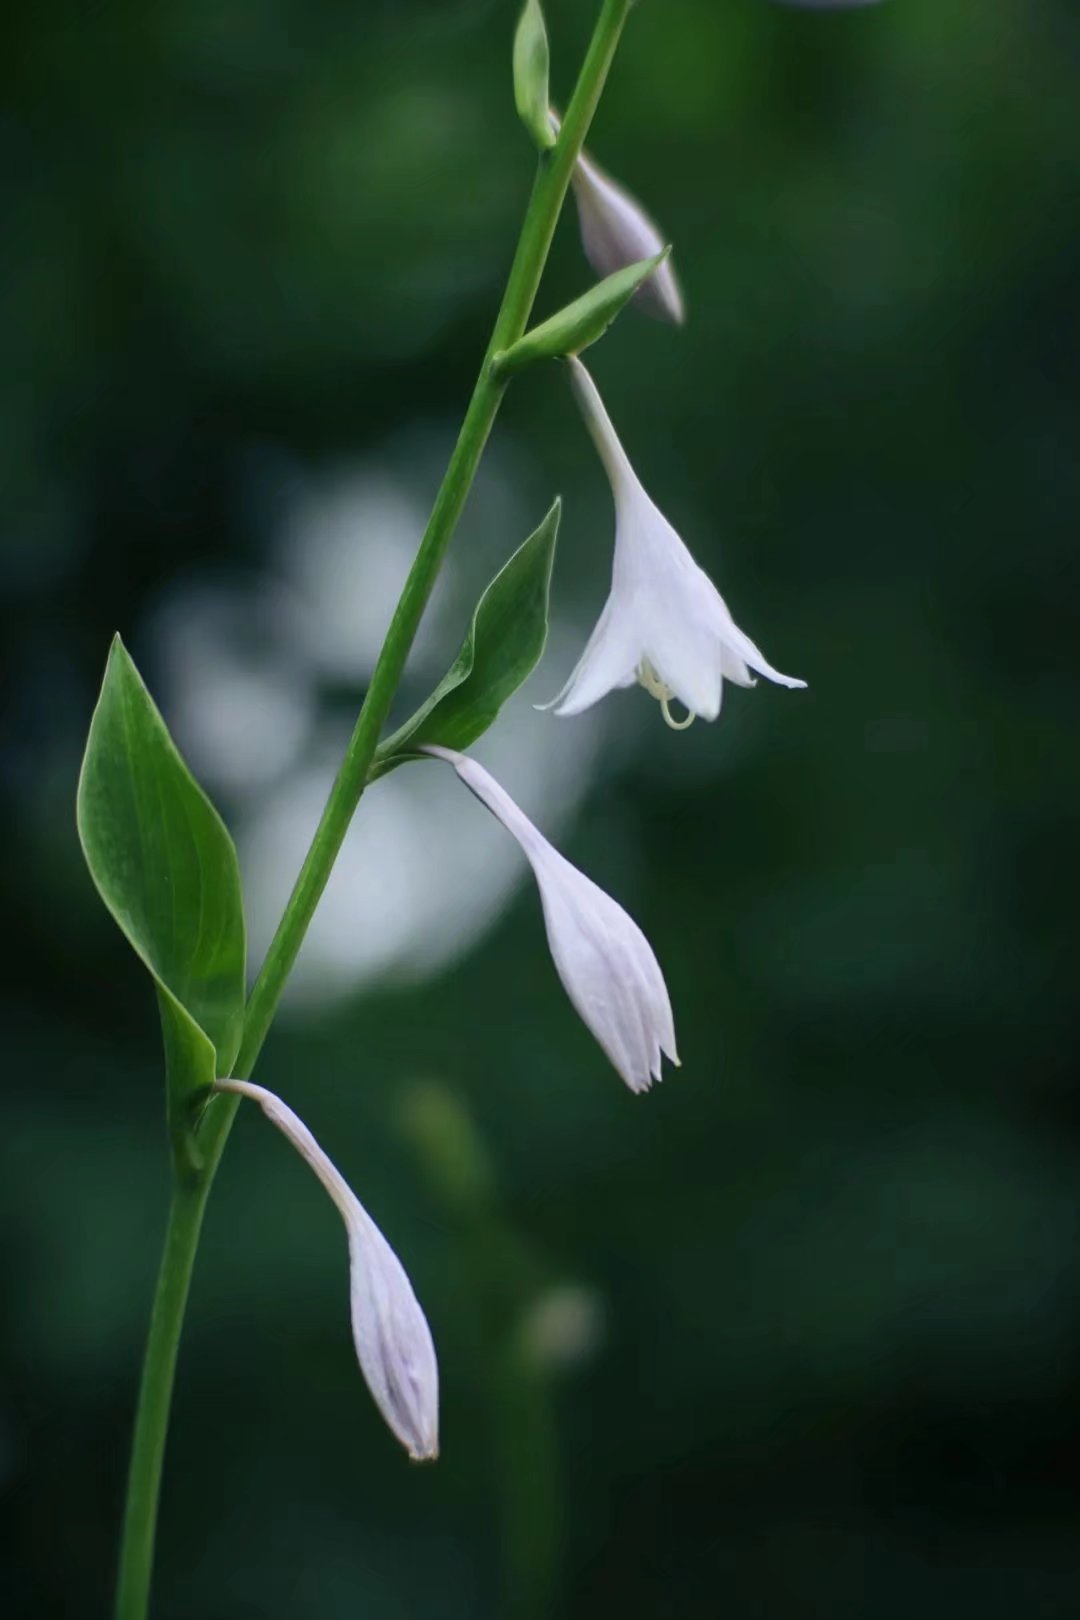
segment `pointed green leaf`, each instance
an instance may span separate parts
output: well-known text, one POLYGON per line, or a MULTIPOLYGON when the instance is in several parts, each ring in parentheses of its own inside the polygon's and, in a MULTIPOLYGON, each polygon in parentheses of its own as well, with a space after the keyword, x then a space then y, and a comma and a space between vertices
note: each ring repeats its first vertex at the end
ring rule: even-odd
POLYGON ((515 35, 513 58, 515 98, 518 114, 541 152, 552 149, 557 139, 549 118, 549 84, 550 56, 547 32, 539 0, 526 0, 515 35))
POLYGON ((187 768, 125 647, 117 636, 111 648, 101 693, 92 720, 78 788, 77 824, 86 861, 103 901, 158 984, 171 1092, 213 1082, 216 1074, 228 1074, 242 1034, 245 981, 245 931, 239 871, 234 845, 220 817, 187 768))
POLYGON ((518 689, 540 660, 547 638, 550 583, 562 503, 557 499, 539 528, 519 548, 485 590, 476 609, 468 634, 453 664, 428 701, 378 749, 370 774, 371 781, 404 763, 420 746, 432 743, 457 749, 466 748, 493 723, 504 703, 518 689))
POLYGON ((493 372, 500 377, 512 376, 534 362, 576 355, 599 339, 639 289, 669 256, 671 249, 666 246, 659 254, 625 267, 609 276, 550 318, 527 333, 508 349, 496 354, 492 363, 493 372))

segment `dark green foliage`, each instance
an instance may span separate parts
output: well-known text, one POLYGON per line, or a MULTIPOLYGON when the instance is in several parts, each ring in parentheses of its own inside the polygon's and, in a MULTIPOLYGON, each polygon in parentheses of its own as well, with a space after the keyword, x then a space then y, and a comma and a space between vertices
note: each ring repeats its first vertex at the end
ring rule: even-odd
POLYGON ((504 704, 529 676, 542 655, 547 639, 551 579, 562 504, 557 499, 538 529, 528 538, 489 584, 477 606, 470 628, 453 664, 430 697, 411 718, 380 746, 371 773, 372 780, 389 772, 429 743, 462 751, 493 724, 504 704))

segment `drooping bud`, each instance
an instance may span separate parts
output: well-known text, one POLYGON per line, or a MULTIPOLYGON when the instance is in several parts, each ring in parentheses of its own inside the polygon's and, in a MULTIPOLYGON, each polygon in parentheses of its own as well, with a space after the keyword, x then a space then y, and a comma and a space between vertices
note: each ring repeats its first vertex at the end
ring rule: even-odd
POLYGON ((659 254, 613 273, 556 314, 528 332, 509 349, 495 355, 491 366, 496 376, 512 376, 536 361, 568 358, 579 354, 602 336, 623 309, 664 264, 671 250, 666 246, 659 254))
MULTIPOLYGON (((594 270, 602 277, 660 254, 666 240, 639 201, 582 152, 575 167, 572 180, 584 251, 594 270)), ((642 284, 633 298, 640 309, 654 318, 681 325, 685 318, 685 305, 670 256, 662 261, 653 275, 642 284)), ((550 115, 553 128, 559 129, 559 118, 553 111, 550 115)))
POLYGON ((424 751, 449 763, 472 792, 515 838, 532 867, 540 893, 548 941, 556 970, 573 1006, 626 1084, 636 1093, 646 1092, 661 1075, 663 1055, 678 1065, 672 1010, 662 971, 642 930, 619 904, 561 855, 487 771, 473 758, 449 749, 428 746, 424 751))
POLYGON ((217 1081, 214 1089, 253 1100, 291 1143, 319 1179, 343 1217, 349 1240, 351 1284, 351 1319, 356 1352, 366 1382, 386 1423, 415 1460, 432 1460, 438 1456, 438 1367, 430 1329, 401 1262, 335 1166, 297 1115, 276 1094, 247 1081, 227 1079, 217 1081))
POLYGON ((541 152, 549 150, 555 145, 556 137, 548 117, 550 56, 547 32, 539 0, 526 0, 515 35, 513 58, 515 101, 519 116, 541 152))

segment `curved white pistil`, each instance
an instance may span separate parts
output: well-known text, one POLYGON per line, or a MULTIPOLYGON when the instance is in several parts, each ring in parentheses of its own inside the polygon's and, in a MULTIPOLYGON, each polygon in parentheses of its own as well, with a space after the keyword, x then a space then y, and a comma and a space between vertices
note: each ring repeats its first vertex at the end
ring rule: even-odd
POLYGON ((673 690, 661 681, 647 659, 643 659, 637 668, 637 680, 647 693, 659 701, 664 719, 669 728, 675 731, 688 730, 697 716, 690 711, 683 720, 679 721, 674 718, 670 709, 671 700, 676 696, 673 690))

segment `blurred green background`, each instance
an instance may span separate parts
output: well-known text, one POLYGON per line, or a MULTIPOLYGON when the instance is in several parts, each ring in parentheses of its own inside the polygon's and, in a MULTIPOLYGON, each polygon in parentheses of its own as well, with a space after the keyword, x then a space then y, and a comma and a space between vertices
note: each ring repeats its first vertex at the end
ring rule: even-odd
MULTIPOLYGON (((1034 1617, 1080 1614, 1080 1345, 1074 909, 1078 451, 1080 12, 1072 0, 900 0, 848 13, 781 10, 758 0, 647 0, 635 10, 591 146, 654 210, 676 242, 692 320, 679 334, 627 314, 595 357, 595 372, 640 474, 771 658, 811 690, 732 692, 719 723, 672 737, 643 692, 619 694, 578 722, 532 711, 559 687, 604 596, 613 527, 607 488, 556 368, 515 384, 400 701, 403 713, 447 663, 482 584, 561 490, 565 500, 552 645, 541 671, 478 752, 579 864, 635 912, 665 964, 685 1068, 645 1100, 628 1096, 564 1001, 546 953, 535 894, 510 841, 440 770, 404 770, 371 792, 257 1076, 296 1105, 346 1172, 408 1265, 441 1347, 444 1455, 435 1469, 410 1468, 380 1425, 351 1355, 341 1223, 279 1139, 246 1109, 211 1204, 182 1357, 163 1504, 156 1613, 163 1620, 361 1616, 533 1620, 586 1617, 1034 1617)), ((294 872, 472 384, 530 183, 532 160, 509 93, 512 0, 117 0, 91 9, 63 1, 9 18, 4 67, 0 414, 3 713, 0 874, 8 932, 0 1125, 0 1590, 5 1617, 100 1616, 107 1612, 135 1383, 168 1191, 158 1040, 151 990, 83 874, 72 824, 76 766, 111 633, 121 629, 187 754, 237 832, 258 954, 294 872)), ((566 98, 596 5, 547 0, 557 95, 566 98)), ((568 214, 540 303, 545 313, 589 280, 568 214)))

